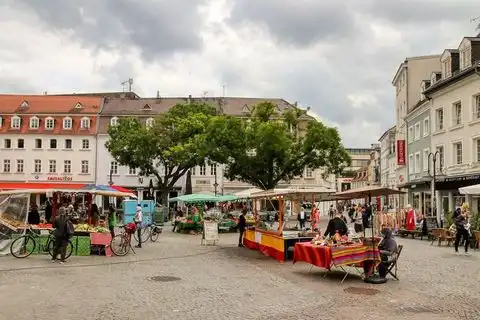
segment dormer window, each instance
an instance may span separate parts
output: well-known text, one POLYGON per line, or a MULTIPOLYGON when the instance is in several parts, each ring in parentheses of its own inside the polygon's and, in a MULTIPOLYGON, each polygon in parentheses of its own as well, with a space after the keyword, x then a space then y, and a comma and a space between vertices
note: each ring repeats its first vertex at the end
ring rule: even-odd
POLYGON ((153 109, 147 104, 145 106, 144 104, 143 110, 147 110, 148 111, 153 109))
POLYGON ((148 128, 152 127, 154 123, 154 119, 152 118, 148 118, 146 121, 146 127, 148 128))
POLYGON ((39 127, 39 125, 40 121, 38 117, 34 116, 30 118, 29 128, 32 129, 38 129, 39 127))
POLYGON ((54 128, 55 122, 54 118, 50 117, 47 117, 45 120, 45 129, 49 130, 53 130, 54 128))
POLYGON ((81 127, 82 129, 86 129, 90 128, 90 119, 87 117, 85 117, 81 119, 81 127))
POLYGON ((63 120, 63 129, 67 130, 71 130, 73 125, 73 123, 72 118, 68 117, 65 117, 63 120))
POLYGON ((117 117, 113 117, 112 119, 111 117, 110 124, 112 126, 117 126, 119 123, 119 118, 117 117))
POLYGON ((460 63, 460 70, 466 69, 472 65, 471 50, 472 50, 470 40, 468 39, 464 39, 461 43, 459 47, 460 63))
POLYGON ((246 103, 242 108, 242 113, 250 113, 250 109, 246 103))
POLYGON ((432 73, 430 80, 431 81, 431 85, 434 85, 436 82, 436 77, 437 77, 436 73, 432 73))
POLYGON ((20 129, 21 125, 21 118, 18 116, 13 116, 11 119, 11 128, 14 129, 20 129))
POLYGON ((81 109, 83 107, 81 103, 78 102, 74 107, 76 109, 81 109))
POLYGON ((20 105, 21 108, 28 108, 29 106, 28 101, 24 100, 20 105))

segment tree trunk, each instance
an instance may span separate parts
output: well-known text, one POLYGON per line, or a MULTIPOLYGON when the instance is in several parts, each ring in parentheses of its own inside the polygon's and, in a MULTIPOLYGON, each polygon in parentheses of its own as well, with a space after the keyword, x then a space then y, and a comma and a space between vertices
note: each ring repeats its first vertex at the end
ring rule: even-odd
POLYGON ((168 189, 161 189, 161 202, 162 204, 161 221, 162 226, 165 220, 165 217, 168 217, 169 211, 169 201, 168 203, 169 198, 169 194, 170 190, 168 189))

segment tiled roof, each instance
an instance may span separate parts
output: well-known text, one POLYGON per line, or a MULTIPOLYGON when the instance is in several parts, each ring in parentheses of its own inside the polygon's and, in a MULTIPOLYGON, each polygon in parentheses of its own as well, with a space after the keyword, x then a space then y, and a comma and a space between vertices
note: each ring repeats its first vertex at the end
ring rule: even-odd
POLYGON ((53 129, 46 129, 45 124, 48 117, 44 116, 38 116, 39 120, 38 129, 30 129, 30 119, 35 116, 31 115, 18 115, 21 119, 21 124, 19 129, 12 128, 11 124, 13 115, 7 115, 5 116, 1 116, 1 122, 0 133, 19 134, 37 134, 60 135, 93 135, 96 133, 97 121, 97 116, 92 116, 88 117, 90 121, 89 128, 81 128, 81 119, 87 116, 81 115, 82 116, 70 115, 68 117, 72 119, 72 129, 63 129, 63 120, 66 116, 53 116, 54 121, 54 125, 53 129))
POLYGON ((101 109, 103 97, 97 96, 76 96, 78 95, 62 96, 36 95, 0 95, 0 115, 9 114, 82 114, 97 114, 101 109))

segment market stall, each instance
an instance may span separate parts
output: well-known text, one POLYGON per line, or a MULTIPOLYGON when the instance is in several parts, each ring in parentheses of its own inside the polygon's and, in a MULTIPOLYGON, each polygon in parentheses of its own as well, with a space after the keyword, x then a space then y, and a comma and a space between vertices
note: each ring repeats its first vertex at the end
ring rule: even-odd
POLYGON ((294 229, 290 229, 285 226, 285 202, 288 201, 296 202, 309 200, 313 203, 328 199, 332 193, 332 190, 323 189, 279 189, 263 191, 251 194, 251 198, 253 201, 253 210, 256 222, 256 226, 248 228, 245 232, 243 240, 243 245, 250 249, 259 250, 264 254, 272 257, 280 261, 286 261, 290 256, 294 247, 297 242, 308 242, 312 240, 313 234, 304 232, 294 229), (276 201, 277 203, 276 207, 278 220, 271 224, 261 221, 259 216, 260 210, 257 200, 276 201))
POLYGON ((51 224, 45 221, 45 217, 40 217, 38 212, 30 209, 30 194, 44 194, 52 201, 52 221, 54 220, 59 208, 63 207, 75 226, 75 233, 71 239, 73 246, 72 251, 73 255, 89 255, 92 250, 106 255, 110 254, 109 245, 111 238, 105 216, 100 214, 93 202, 95 195, 114 197, 130 197, 131 194, 114 190, 93 188, 89 186, 83 189, 70 190, 66 189, 33 189, 0 191, 0 230, 5 239, 0 242, 0 254, 8 254, 10 250, 10 243, 17 237, 24 234, 30 229, 39 234, 39 248, 42 247, 42 241, 46 241, 50 232, 53 228, 51 224), (34 219, 37 223, 31 223, 33 214, 38 216, 34 219))
POLYGON ((197 232, 203 230, 203 222, 204 206, 206 203, 213 202, 215 203, 219 201, 219 197, 213 195, 203 194, 190 194, 188 195, 184 195, 169 199, 169 202, 181 202, 187 205, 186 212, 186 216, 179 219, 175 221, 176 227, 177 232, 188 232, 192 231, 197 232))

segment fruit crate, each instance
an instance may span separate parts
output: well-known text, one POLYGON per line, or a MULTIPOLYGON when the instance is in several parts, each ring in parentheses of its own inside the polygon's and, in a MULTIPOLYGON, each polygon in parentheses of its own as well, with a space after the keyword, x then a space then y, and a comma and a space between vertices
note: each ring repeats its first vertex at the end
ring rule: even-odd
MULTIPOLYGON (((37 238, 35 238, 35 244, 36 242, 35 250, 31 253, 34 254, 48 254, 48 248, 45 247, 46 244, 48 239, 48 235, 42 235, 37 238)), ((33 245, 33 240, 32 242, 31 240, 27 242, 27 250, 29 251, 33 248, 31 248, 33 245)))
POLYGON ((90 236, 75 236, 71 238, 71 239, 73 246, 73 250, 72 255, 81 256, 89 256, 90 254, 90 246, 91 248, 90 236))

